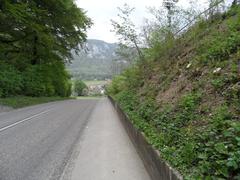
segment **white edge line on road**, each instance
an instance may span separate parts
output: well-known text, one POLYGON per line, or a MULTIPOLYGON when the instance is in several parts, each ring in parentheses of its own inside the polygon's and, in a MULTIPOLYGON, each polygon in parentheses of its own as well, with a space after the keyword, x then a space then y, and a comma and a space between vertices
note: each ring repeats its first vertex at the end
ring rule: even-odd
POLYGON ((29 117, 14 123, 10 125, 6 126, 2 128, 0 128, 0 132, 1 132, 8 129, 13 127, 19 124, 27 121, 39 116, 48 112, 52 110, 47 110, 45 111, 44 111, 29 117))

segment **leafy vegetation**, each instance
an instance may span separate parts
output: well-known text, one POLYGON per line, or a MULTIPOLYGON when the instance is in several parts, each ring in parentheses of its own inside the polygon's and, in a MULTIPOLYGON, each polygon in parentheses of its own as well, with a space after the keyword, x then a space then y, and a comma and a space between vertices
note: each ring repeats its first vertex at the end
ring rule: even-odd
MULTIPOLYGON (((120 48, 119 50, 123 51, 123 47, 134 47, 137 52, 138 56, 142 59, 144 58, 141 50, 139 46, 139 40, 137 35, 136 28, 133 22, 131 21, 130 16, 135 9, 136 8, 131 8, 128 4, 124 3, 123 8, 119 7, 118 8, 119 12, 118 17, 119 21, 111 20, 112 24, 114 29, 113 30, 118 37, 120 41, 120 48)), ((132 49, 130 48, 126 48, 130 50, 132 49)))
POLYGON ((29 1, 2 0, 0 4, 0 71, 0 97, 7 97, 11 95, 44 96, 61 96, 63 97, 71 95, 71 86, 70 77, 65 69, 65 62, 71 61, 71 50, 79 51, 79 44, 82 44, 86 39, 86 30, 91 24, 90 20, 81 9, 76 6, 73 0, 47 0, 39 1, 35 0, 29 1))
POLYGON ((77 95, 79 96, 83 96, 84 94, 84 90, 87 89, 87 85, 81 80, 75 80, 74 86, 74 90, 77 95))
POLYGON ((162 157, 183 174, 185 179, 240 179, 240 173, 240 83, 239 70, 240 48, 239 30, 240 24, 240 7, 236 4, 227 12, 217 16, 215 15, 206 20, 201 20, 197 22, 181 36, 168 38, 160 44, 155 42, 152 47, 144 50, 146 60, 137 62, 135 66, 127 70, 119 76, 114 79, 112 83, 108 88, 108 94, 114 98, 128 115, 133 123, 139 130, 143 131, 148 141, 160 151, 162 157))

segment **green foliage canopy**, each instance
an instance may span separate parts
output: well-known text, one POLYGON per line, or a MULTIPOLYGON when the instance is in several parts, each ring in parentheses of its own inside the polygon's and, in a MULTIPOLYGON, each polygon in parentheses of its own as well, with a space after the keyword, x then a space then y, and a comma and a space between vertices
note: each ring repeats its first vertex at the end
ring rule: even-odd
MULTIPOLYGON (((86 40, 86 31, 92 24, 90 19, 86 16, 84 11, 76 6, 73 0, 40 0, 42 1, 34 0, 29 1, 27 0, 0 0, 0 59, 1 63, 9 65, 23 76, 24 82, 21 86, 23 94, 34 96, 44 95, 48 96, 55 95, 59 95, 64 96, 69 94, 69 76, 65 70, 64 63, 68 62, 72 59, 71 52, 72 50, 79 51, 81 46, 86 40)), ((0 79, 5 79, 11 77, 6 74, 1 74, 0 79)), ((4 89, 4 84, 0 83, 0 90, 4 89)), ((4 90, 4 95, 9 95, 6 90, 4 90)))
POLYGON ((85 88, 86 90, 87 86, 82 80, 76 80, 75 83, 75 88, 74 88, 76 93, 77 93, 78 96, 83 96, 84 90, 85 88))

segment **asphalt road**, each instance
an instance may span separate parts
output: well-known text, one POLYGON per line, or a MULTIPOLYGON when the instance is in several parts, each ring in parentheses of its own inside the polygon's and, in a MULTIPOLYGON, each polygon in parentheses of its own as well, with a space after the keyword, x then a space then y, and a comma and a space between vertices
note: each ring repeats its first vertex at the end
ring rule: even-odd
MULTIPOLYGON (((96 167, 92 165, 91 156, 88 152, 92 152, 100 149, 94 144, 100 141, 105 141, 104 146, 106 147, 112 141, 116 141, 112 138, 108 143, 104 138, 100 139, 96 139, 98 133, 104 132, 104 126, 102 126, 96 121, 100 115, 109 113, 109 111, 104 112, 104 103, 111 107, 107 99, 86 99, 84 100, 71 100, 34 106, 0 114, 0 180, 56 180, 61 179, 68 166, 73 160, 76 167, 82 169, 79 175, 75 173, 74 178, 81 180, 96 180, 91 178, 94 170, 89 168, 96 167), (80 157, 73 158, 74 152, 80 152, 80 157), (85 164, 80 164, 85 161, 87 156, 90 160, 85 164), (101 127, 98 131, 93 130, 95 126, 101 127), (81 149, 79 145, 83 144, 87 148, 81 149), (86 132, 88 128, 93 128, 91 132, 86 132), (85 134, 95 134, 95 136, 90 136, 85 134), (83 152, 84 157, 81 157, 81 152, 83 152), (84 172, 86 177, 81 176, 84 172), (84 140, 81 139, 85 135, 84 140), (89 172, 89 176, 85 174, 89 172)), ((134 160, 132 166, 136 166, 133 173, 136 178, 128 178, 122 177, 122 179, 134 180, 138 180, 140 176, 144 178, 147 174, 144 168, 136 154, 137 154, 123 130, 121 130, 123 135, 123 145, 128 156, 122 154, 121 158, 129 159, 129 155, 134 160), (139 176, 135 175, 139 170, 139 176), (126 150, 131 148, 131 152, 126 150), (132 157, 131 153, 136 155, 132 157)), ((112 115, 107 114, 107 121, 117 120, 110 117, 115 115, 112 110, 112 115)), ((108 160, 108 168, 115 162, 108 160)), ((106 163, 102 164, 98 162, 99 167, 105 167, 106 163)), ((115 133, 117 138, 118 135, 116 130, 120 127, 115 127, 115 133)), ((125 176, 132 172, 125 171, 125 176)), ((122 126, 118 124, 112 124, 113 126, 122 126)), ((102 150, 106 152, 106 148, 102 147, 102 150)), ((130 168, 126 165, 125 169, 130 168)), ((105 178, 105 180, 114 180, 110 179, 105 178)), ((109 147, 108 151, 113 148, 109 147)), ((118 149, 120 154, 121 148, 118 149)), ((101 172, 106 171, 102 169, 101 172)), ((106 154, 104 157, 107 158, 106 154)))

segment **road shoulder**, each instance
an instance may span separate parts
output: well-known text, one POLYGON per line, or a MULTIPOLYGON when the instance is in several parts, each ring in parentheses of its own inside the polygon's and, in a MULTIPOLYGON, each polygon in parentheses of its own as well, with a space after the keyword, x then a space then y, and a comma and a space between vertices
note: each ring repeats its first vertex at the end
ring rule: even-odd
POLYGON ((0 113, 7 112, 8 112, 14 109, 12 108, 7 106, 1 105, 0 106, 0 113))

